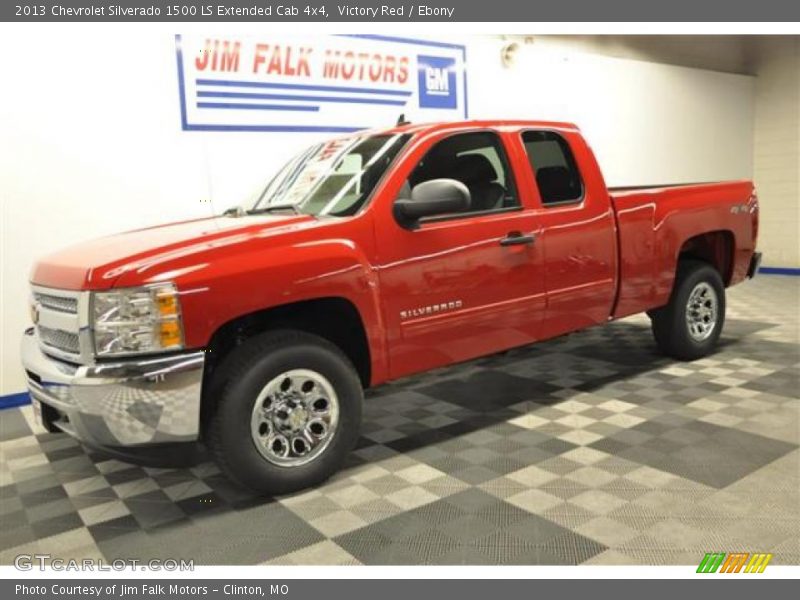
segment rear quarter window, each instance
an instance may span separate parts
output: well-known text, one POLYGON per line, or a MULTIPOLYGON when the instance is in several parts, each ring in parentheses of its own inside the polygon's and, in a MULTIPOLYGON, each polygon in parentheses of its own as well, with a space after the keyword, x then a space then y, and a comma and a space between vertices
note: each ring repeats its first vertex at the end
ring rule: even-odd
POLYGON ((541 201, 544 206, 551 206, 582 201, 583 196, 583 184, 578 167, 568 143, 563 137, 553 131, 527 131, 522 134, 523 144, 540 193, 541 201))

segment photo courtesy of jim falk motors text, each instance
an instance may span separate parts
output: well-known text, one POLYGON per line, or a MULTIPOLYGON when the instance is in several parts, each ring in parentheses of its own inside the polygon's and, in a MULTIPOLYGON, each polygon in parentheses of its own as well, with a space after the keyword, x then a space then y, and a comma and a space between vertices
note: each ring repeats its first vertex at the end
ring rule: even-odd
POLYGON ((19 597, 34 596, 38 597, 50 595, 55 596, 82 597, 115 597, 119 598, 175 596, 204 596, 212 592, 220 592, 224 596, 245 596, 249 597, 284 596, 289 595, 289 584, 279 584, 246 585, 225 583, 212 586, 207 585, 166 583, 139 584, 117 583, 86 585, 63 583, 39 584, 33 585, 19 584, 15 585, 15 595, 19 597))

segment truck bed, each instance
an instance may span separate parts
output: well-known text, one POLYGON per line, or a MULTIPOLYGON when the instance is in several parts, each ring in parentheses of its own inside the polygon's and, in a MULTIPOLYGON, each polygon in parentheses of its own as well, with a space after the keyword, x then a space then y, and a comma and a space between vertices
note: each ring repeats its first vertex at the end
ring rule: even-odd
POLYGON ((724 182, 608 188, 616 218, 619 243, 619 291, 612 317, 619 318, 667 303, 673 283, 677 260, 682 253, 709 253, 736 250, 722 278, 727 286, 745 279, 757 232, 757 219, 751 219, 751 213, 756 211, 757 203, 752 182, 747 181, 724 182), (715 232, 708 232, 707 223, 717 223, 715 232))

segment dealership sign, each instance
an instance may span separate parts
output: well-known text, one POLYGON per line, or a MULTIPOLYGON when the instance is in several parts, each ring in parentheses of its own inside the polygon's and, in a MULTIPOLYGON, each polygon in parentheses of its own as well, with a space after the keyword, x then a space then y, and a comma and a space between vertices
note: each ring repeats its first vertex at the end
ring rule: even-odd
POLYGON ((467 118, 465 47, 454 44, 378 36, 278 36, 266 34, 258 37, 176 35, 176 46, 182 127, 185 131, 258 131, 343 132, 393 125, 402 114, 415 121, 437 121, 467 118))

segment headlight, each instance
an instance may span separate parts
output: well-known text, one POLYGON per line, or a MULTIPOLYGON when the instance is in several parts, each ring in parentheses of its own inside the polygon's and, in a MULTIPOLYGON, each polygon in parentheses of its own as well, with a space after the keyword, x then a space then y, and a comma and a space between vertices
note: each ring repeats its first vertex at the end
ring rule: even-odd
POLYGON ((173 284, 159 284, 152 286, 122 289, 92 293, 92 326, 95 352, 97 356, 125 355, 169 351, 183 348, 183 331, 179 300, 177 290, 173 284))

